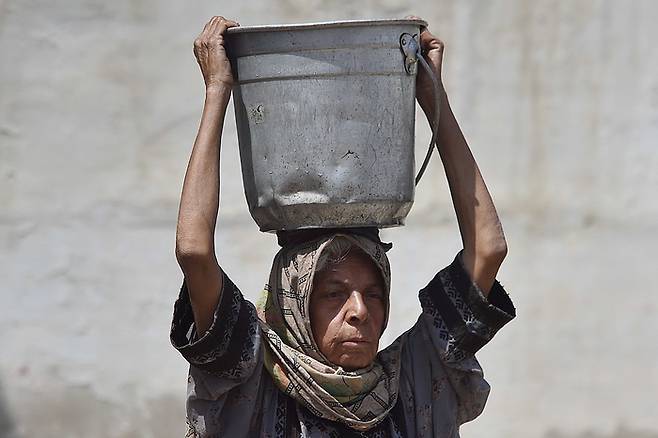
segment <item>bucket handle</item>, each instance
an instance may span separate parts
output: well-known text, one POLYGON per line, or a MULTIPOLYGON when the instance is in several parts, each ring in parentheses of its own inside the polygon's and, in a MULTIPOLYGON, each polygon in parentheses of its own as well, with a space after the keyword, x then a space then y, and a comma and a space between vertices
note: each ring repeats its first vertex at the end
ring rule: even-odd
POLYGON ((399 36, 400 48, 405 57, 404 64, 405 70, 409 75, 417 73, 417 63, 419 62, 430 78, 433 86, 433 94, 435 101, 435 118, 430 123, 432 131, 432 135, 426 155, 419 171, 415 178, 415 185, 417 186, 426 170, 435 147, 439 152, 438 137, 438 128, 440 117, 440 86, 437 78, 432 69, 422 55, 420 45, 418 41, 418 34, 403 33, 399 36))

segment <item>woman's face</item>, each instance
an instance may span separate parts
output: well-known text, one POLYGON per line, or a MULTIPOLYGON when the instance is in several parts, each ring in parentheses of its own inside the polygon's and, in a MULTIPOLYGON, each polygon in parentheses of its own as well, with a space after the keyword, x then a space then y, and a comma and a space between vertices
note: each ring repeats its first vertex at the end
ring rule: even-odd
POLYGON ((342 261, 329 265, 320 272, 315 273, 310 303, 310 320, 314 338, 323 355, 333 363, 347 370, 353 370, 366 367, 372 363, 378 351, 378 343, 384 327, 387 300, 384 283, 380 273, 373 261, 364 253, 353 249, 342 261))

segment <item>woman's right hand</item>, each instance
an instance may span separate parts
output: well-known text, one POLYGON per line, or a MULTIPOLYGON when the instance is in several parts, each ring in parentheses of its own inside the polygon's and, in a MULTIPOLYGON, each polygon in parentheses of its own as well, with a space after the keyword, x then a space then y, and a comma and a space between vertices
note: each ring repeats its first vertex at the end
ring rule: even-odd
POLYGON ((222 86, 231 88, 234 82, 230 63, 226 54, 224 43, 224 34, 227 28, 240 26, 238 22, 219 16, 215 16, 206 24, 203 30, 194 42, 194 53, 201 69, 207 90, 222 86))

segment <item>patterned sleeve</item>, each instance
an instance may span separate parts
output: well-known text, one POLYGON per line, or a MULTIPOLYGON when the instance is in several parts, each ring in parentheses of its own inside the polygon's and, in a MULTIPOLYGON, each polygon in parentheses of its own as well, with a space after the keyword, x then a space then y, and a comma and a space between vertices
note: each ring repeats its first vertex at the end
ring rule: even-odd
POLYGON ((472 280, 462 264, 460 252, 451 264, 439 272, 419 294, 423 313, 421 317, 423 330, 428 341, 432 343, 456 397, 456 424, 460 425, 477 417, 484 408, 490 389, 479 363, 473 355, 490 340, 498 330, 515 317, 516 311, 509 297, 499 282, 495 281, 487 298, 472 280))
POLYGON ((254 306, 244 298, 238 288, 223 272, 223 288, 220 302, 215 310, 211 327, 204 333, 199 335, 196 331, 186 283, 183 281, 179 297, 175 304, 170 336, 172 344, 190 364, 216 377, 230 380, 237 384, 247 379, 253 371, 258 360, 258 350, 260 346, 260 334, 257 315, 254 306))
POLYGON ((457 362, 472 356, 490 340, 498 330, 515 317, 516 311, 509 297, 500 283, 496 280, 487 298, 472 280, 462 264, 460 252, 451 264, 439 272, 419 294, 420 301, 424 313, 431 317, 437 337, 434 342, 439 345, 443 361, 449 363, 457 362))

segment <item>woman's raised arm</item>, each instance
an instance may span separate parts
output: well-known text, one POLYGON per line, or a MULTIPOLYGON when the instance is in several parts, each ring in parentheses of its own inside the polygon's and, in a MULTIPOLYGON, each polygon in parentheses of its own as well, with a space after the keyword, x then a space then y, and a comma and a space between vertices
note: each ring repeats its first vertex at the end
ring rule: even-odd
POLYGON ((188 165, 182 190, 177 225, 175 255, 184 274, 188 290, 197 332, 200 336, 210 327, 223 285, 222 273, 216 258, 214 243, 214 234, 219 204, 219 167, 221 137, 225 115, 233 83, 230 65, 224 49, 224 40, 223 35, 227 28, 237 26, 236 22, 219 17, 213 17, 206 25, 204 29, 194 43, 194 53, 200 66, 206 86, 205 102, 199 128, 188 165))
MULTIPOLYGON (((494 282, 498 270, 507 252, 505 236, 493 202, 474 158, 450 107, 446 93, 441 85, 440 108, 440 118, 438 136, 439 150, 444 167, 457 217, 464 248, 461 260, 472 279, 487 297, 494 282)), ((440 82, 444 44, 425 29, 421 34, 421 47, 428 62, 433 68, 440 82)), ((422 69, 417 81, 417 98, 430 123, 434 118, 435 110, 431 82, 422 69)))

